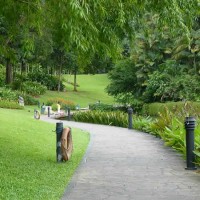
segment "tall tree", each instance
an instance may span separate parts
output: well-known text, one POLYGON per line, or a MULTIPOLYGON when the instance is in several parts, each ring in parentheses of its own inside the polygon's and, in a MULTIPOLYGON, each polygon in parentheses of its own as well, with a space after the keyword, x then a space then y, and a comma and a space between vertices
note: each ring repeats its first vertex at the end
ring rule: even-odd
POLYGON ((1 24, 1 29, 4 28, 4 33, 0 33, 0 40, 1 44, 0 51, 3 55, 6 61, 6 72, 7 76, 6 77, 6 82, 11 84, 12 80, 12 65, 16 57, 17 51, 16 53, 17 44, 19 37, 20 34, 23 33, 23 35, 28 37, 23 37, 24 42, 23 44, 27 46, 30 46, 30 40, 31 42, 30 34, 25 34, 31 30, 29 29, 34 29, 38 26, 41 7, 41 1, 37 0, 27 1, 18 0, 14 1, 10 0, 1 0, 0 3, 0 15, 1 21, 0 26, 1 24))

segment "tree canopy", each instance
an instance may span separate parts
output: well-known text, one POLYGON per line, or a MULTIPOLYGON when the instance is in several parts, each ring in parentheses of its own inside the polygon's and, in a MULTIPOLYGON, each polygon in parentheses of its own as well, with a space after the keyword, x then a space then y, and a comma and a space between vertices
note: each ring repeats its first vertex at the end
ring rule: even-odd
POLYGON ((37 29, 41 31, 44 30, 40 27, 50 27, 49 31, 52 33, 53 40, 68 51, 72 48, 74 49, 78 49, 79 53, 84 52, 98 52, 115 55, 121 43, 120 39, 129 33, 133 34, 134 25, 133 27, 134 22, 139 21, 142 15, 146 12, 153 12, 159 14, 159 21, 163 24, 170 23, 170 27, 180 26, 181 27, 190 27, 193 18, 196 17, 199 10, 199 0, 161 0, 163 1, 155 0, 150 1, 146 0, 101 0, 97 1, 85 0, 62 0, 58 1, 50 0, 43 1, 39 0, 18 0, 14 1, 8 0, 1 0, 0 5, 0 14, 4 21, 8 26, 7 37, 12 38, 20 32, 31 31, 37 29))
POLYGON ((134 37, 138 29, 141 25, 146 23, 143 16, 147 13, 151 13, 157 16, 156 21, 162 31, 167 25, 172 33, 182 32, 188 40, 190 38, 189 33, 194 21, 198 20, 200 3, 199 0, 150 0, 100 0, 96 1, 90 0, 61 0, 57 1, 53 0, 0 0, 0 40, 1 44, 0 49, 1 56, 0 60, 6 67, 6 79, 8 84, 12 82, 12 74, 13 67, 17 68, 20 66, 21 72, 29 64, 33 66, 38 65, 48 68, 49 66, 57 71, 60 77, 62 70, 67 63, 64 60, 70 52, 77 57, 77 65, 81 65, 86 64, 92 60, 96 55, 104 60, 109 57, 115 58, 121 57, 124 45, 122 40, 126 39, 131 41, 134 37))

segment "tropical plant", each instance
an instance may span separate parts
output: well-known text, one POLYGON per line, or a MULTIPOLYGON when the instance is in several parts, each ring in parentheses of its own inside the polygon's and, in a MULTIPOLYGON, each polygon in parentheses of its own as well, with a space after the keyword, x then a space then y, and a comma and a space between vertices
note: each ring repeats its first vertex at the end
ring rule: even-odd
POLYGON ((145 115, 153 117, 157 117, 161 114, 166 112, 166 108, 168 110, 175 115, 180 119, 184 120, 183 117, 190 116, 200 117, 200 103, 198 102, 182 101, 180 102, 172 102, 160 103, 156 103, 144 104, 143 108, 142 109, 142 114, 145 115))
POLYGON ((83 112, 79 111, 79 112, 74 113, 73 117, 75 121, 79 121, 92 123, 101 124, 109 125, 123 127, 127 127, 128 123, 127 119, 127 115, 125 113, 117 111, 113 112, 97 111, 91 111, 83 112))

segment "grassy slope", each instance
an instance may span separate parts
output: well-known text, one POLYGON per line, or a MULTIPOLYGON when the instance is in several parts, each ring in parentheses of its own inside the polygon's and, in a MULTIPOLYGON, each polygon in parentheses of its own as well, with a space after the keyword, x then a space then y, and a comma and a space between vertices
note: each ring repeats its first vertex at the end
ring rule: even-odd
POLYGON ((73 134, 74 150, 72 158, 68 163, 56 164, 56 138, 55 133, 51 131, 55 129, 55 125, 46 123, 38 120, 33 119, 33 113, 31 113, 26 110, 16 110, 0 109, 0 165, 0 199, 27 199, 25 200, 33 199, 35 200, 40 199, 44 200, 49 199, 55 200, 60 198, 73 173, 80 161, 86 149, 89 139, 89 135, 77 129, 73 129, 73 134))
MULTIPOLYGON (((86 107, 90 103, 94 103, 98 101, 99 100, 103 103, 113 103, 114 99, 105 92, 105 89, 109 82, 108 77, 107 79, 107 74, 99 74, 95 75, 78 75, 77 78, 77 82, 80 86, 81 87, 77 87, 78 91, 79 92, 74 92, 73 90, 73 86, 69 84, 66 84, 66 92, 59 92, 48 91, 45 95, 41 96, 40 101, 42 102, 46 102, 49 97, 61 97, 67 100, 70 100, 78 104, 82 107, 86 107)), ((73 76, 65 75, 64 78, 69 81, 73 83, 73 76)))

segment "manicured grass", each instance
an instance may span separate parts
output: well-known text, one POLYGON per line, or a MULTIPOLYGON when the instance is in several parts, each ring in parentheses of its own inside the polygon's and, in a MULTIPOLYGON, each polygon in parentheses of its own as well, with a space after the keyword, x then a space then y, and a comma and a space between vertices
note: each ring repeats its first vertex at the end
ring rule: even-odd
MULTIPOLYGON (((78 83, 80 87, 77 87, 78 91, 76 92, 73 91, 73 86, 69 84, 65 83, 66 87, 66 92, 58 92, 48 91, 44 96, 43 94, 40 98, 40 103, 44 102, 45 103, 49 97, 58 97, 63 98, 67 100, 73 101, 75 104, 79 104, 82 107, 86 107, 89 105, 88 104, 97 102, 99 99, 102 103, 111 104, 115 101, 114 100, 113 97, 109 96, 105 91, 106 86, 110 83, 107 77, 107 74, 98 74, 96 75, 78 75, 77 78, 77 83, 78 83)), ((65 80, 67 80, 71 82, 73 82, 73 76, 68 75, 64 75, 65 80)))
POLYGON ((51 130, 55 130, 55 124, 51 124, 43 122, 42 121, 33 119, 33 113, 26 110, 18 110, 0 109, 0 120, 1 124, 0 129, 0 193, 0 199, 5 200, 15 199, 38 200, 36 199, 48 200, 52 199, 53 200, 60 199, 70 179, 81 160, 87 147, 89 140, 89 134, 77 129, 72 129, 74 148, 71 160, 65 163, 58 164, 56 161, 56 134, 51 130))

